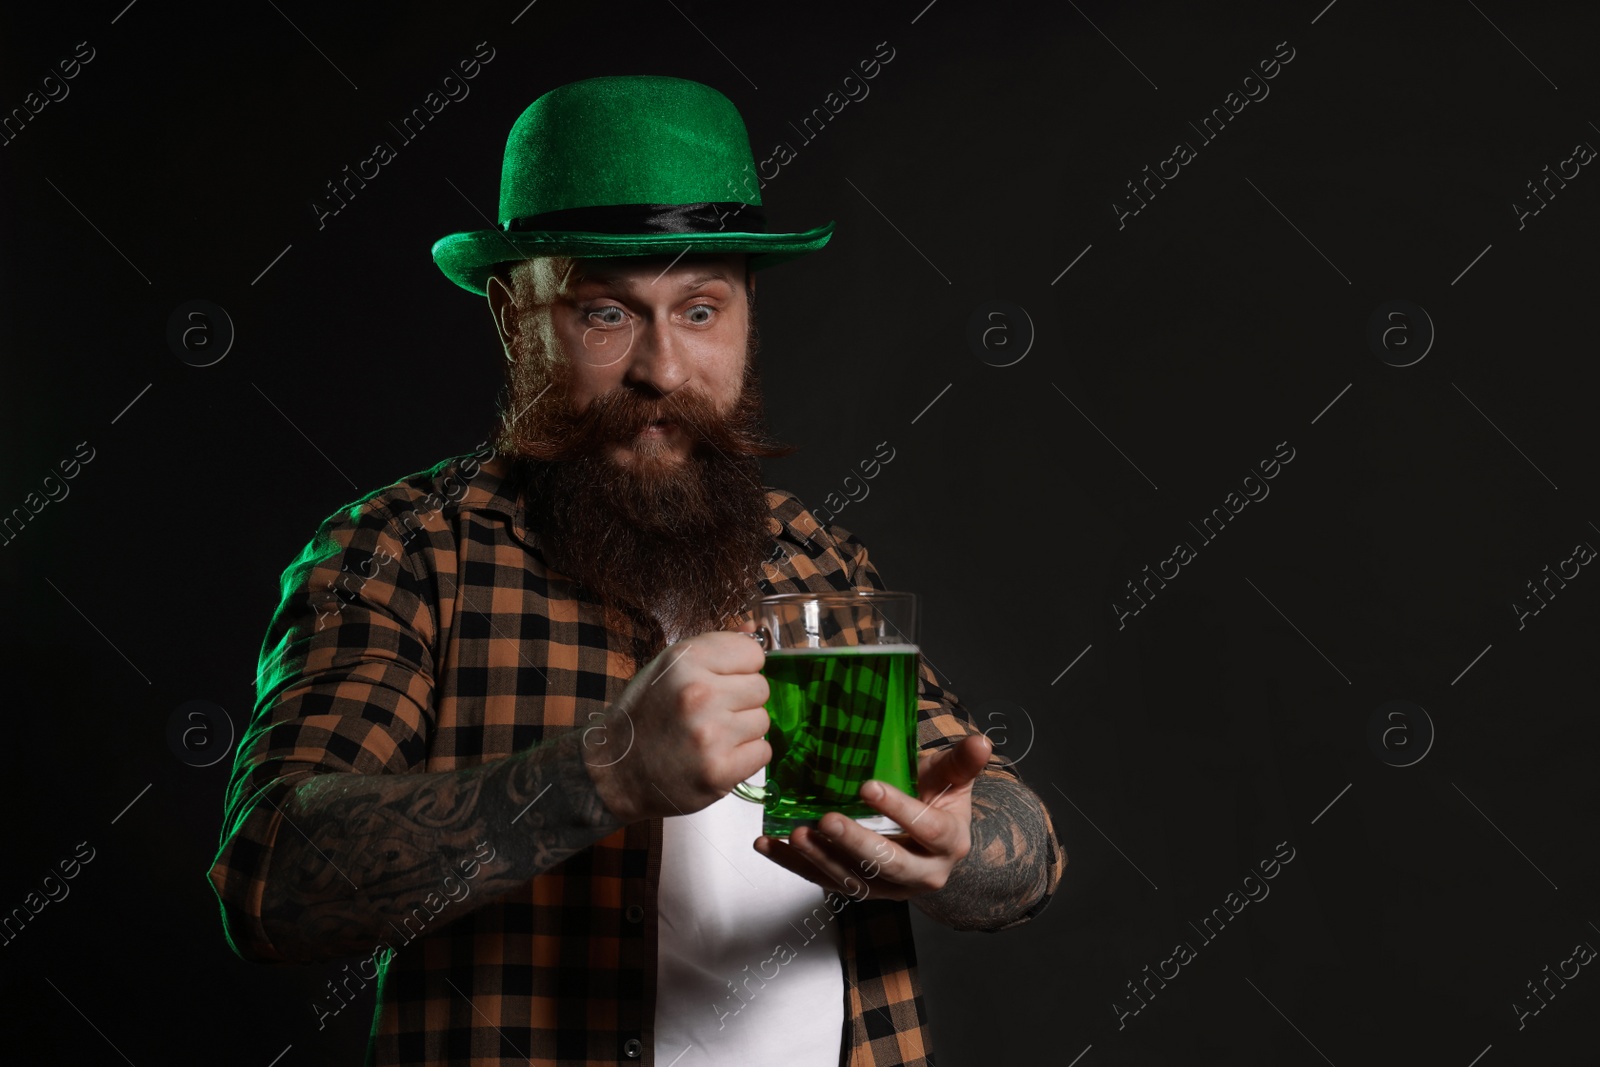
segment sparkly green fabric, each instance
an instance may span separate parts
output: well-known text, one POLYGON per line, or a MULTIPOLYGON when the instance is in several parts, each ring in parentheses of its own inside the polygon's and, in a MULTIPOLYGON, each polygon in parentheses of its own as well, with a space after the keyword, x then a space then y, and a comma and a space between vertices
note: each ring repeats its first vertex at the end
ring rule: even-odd
POLYGON ((711 88, 683 79, 643 76, 597 77, 561 86, 543 95, 523 112, 508 137, 501 184, 500 221, 560 208, 610 204, 736 201, 760 205, 756 182, 735 184, 727 177, 755 167, 743 121, 731 101, 711 88))
MULTIPOLYGON (((531 104, 516 121, 507 140, 502 170, 499 222, 561 209, 627 204, 760 203, 759 183, 745 125, 733 103, 711 87, 684 79, 662 76, 630 75, 589 78, 552 89, 531 104)), ((635 235, 490 229, 452 234, 437 241, 431 250, 436 264, 454 283, 481 296, 489 268, 499 262, 545 255, 599 257, 679 252, 688 244, 696 252, 747 252, 752 270, 773 266, 824 247, 832 235, 833 222, 794 235, 732 231, 635 235)))

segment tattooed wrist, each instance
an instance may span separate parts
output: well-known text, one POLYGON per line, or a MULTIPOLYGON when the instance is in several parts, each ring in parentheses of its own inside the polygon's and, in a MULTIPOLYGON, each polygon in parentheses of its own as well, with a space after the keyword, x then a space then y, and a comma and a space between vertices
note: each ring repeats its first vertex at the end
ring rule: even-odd
POLYGON ((972 784, 971 849, 952 869, 943 888, 911 899, 930 917, 957 930, 997 930, 1023 917, 1045 892, 1050 882, 1048 828, 1040 801, 1025 786, 992 776, 979 776, 972 784))

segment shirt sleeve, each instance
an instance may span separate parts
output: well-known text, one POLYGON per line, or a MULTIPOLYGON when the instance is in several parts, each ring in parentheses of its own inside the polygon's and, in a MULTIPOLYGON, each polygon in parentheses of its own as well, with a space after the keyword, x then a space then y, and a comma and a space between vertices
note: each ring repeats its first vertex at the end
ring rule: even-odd
POLYGON ((275 842, 283 827, 282 805, 288 790, 305 776, 324 773, 403 773, 423 764, 432 725, 435 617, 427 602, 422 546, 408 553, 401 527, 388 510, 370 500, 349 506, 322 522, 314 538, 281 575, 281 599, 262 645, 252 720, 237 749, 227 794, 220 847, 208 876, 220 902, 225 933, 235 952, 247 960, 272 962, 286 959, 267 937, 260 921, 263 894, 275 842))
MULTIPOLYGON (((928 751, 956 745, 967 735, 982 733, 971 714, 955 692, 939 685, 925 655, 919 657, 918 726, 919 749, 928 751)), ((1058 842, 1048 807, 1039 801, 1045 832, 1046 863, 1049 873, 1042 897, 1022 915, 1003 926, 993 928, 986 932, 1008 929, 1034 918, 1047 906, 1062 880, 1067 859, 1058 842)), ((842 527, 829 525, 828 529, 846 560, 852 582, 859 591, 885 590, 886 586, 860 540, 842 527)), ((1023 785, 1021 778, 1010 758, 992 750, 981 776, 1023 785)))

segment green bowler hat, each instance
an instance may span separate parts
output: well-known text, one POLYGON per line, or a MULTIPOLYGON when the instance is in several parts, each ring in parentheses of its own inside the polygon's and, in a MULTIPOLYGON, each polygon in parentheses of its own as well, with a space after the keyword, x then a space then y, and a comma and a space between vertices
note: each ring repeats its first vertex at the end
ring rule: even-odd
POLYGON ((444 274, 462 288, 481 296, 490 270, 495 264, 541 256, 608 257, 688 252, 744 252, 752 270, 773 266, 823 248, 833 234, 833 221, 801 233, 768 233, 746 127, 734 104, 717 90, 694 81, 666 76, 629 75, 588 78, 557 87, 535 100, 518 118, 508 137, 502 169, 498 228, 449 234, 433 244, 432 257, 444 274))

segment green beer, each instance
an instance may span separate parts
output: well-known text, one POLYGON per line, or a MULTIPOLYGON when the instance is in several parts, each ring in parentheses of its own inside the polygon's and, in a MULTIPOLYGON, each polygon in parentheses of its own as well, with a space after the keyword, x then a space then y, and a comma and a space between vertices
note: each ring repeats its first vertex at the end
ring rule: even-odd
POLYGON ((837 811, 854 819, 869 819, 888 825, 888 835, 901 831, 858 796, 861 785, 873 778, 917 797, 917 736, 918 648, 911 644, 870 644, 815 648, 775 648, 767 654, 763 670, 771 691, 765 706, 772 722, 766 737, 773 750, 764 785, 764 833, 786 838, 794 826, 815 825, 826 812, 837 811))

